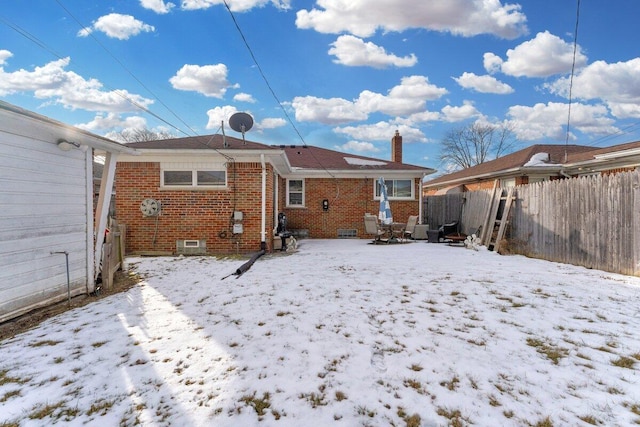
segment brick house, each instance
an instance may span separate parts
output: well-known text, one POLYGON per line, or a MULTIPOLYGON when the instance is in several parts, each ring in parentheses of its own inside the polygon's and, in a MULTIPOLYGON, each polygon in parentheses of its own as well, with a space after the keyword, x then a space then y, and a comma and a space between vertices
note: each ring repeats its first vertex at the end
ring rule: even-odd
POLYGON ((128 253, 247 253, 261 249, 272 250, 278 213, 285 213, 288 220, 288 229, 304 237, 319 238, 365 237, 363 216, 365 212, 378 213, 379 187, 376 183, 380 176, 385 177, 394 218, 405 222, 409 215, 421 214, 422 202, 421 185, 423 177, 435 170, 402 163, 402 138, 397 131, 392 140, 392 161, 348 154, 313 146, 272 146, 221 135, 202 136, 132 143, 126 145, 137 150, 140 156, 119 156, 116 172, 116 215, 119 222, 127 227, 126 245, 128 253))
POLYGON ((506 187, 556 179, 563 179, 575 176, 610 173, 636 169, 640 164, 640 141, 603 148, 577 145, 534 145, 491 161, 432 179, 423 183, 423 196, 492 188, 495 180, 499 180, 500 187, 506 187))

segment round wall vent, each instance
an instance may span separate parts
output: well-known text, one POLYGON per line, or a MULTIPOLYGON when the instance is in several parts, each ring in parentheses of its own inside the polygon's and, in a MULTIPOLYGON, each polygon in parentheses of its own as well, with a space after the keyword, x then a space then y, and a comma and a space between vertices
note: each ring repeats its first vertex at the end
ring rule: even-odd
POLYGON ((140 209, 144 216, 155 216, 159 213, 160 209, 160 204, 156 199, 146 198, 141 202, 140 209))

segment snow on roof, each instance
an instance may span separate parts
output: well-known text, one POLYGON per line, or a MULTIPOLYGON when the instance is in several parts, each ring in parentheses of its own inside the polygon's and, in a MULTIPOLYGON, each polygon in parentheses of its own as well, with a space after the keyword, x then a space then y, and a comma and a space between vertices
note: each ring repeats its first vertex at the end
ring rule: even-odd
POLYGON ((387 165, 387 162, 360 158, 348 157, 344 157, 344 159, 347 163, 351 165, 372 166, 383 166, 387 165))
POLYGON ((549 163, 550 157, 549 153, 544 152, 540 152, 533 155, 528 162, 523 165, 523 167, 546 166, 556 166, 555 164, 549 163))

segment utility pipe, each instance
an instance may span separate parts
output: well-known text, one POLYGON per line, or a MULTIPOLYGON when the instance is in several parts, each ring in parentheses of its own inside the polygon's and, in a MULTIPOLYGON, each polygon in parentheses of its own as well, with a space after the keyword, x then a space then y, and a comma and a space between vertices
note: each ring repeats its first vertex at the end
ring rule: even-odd
POLYGON ((261 249, 262 251, 266 250, 266 168, 264 154, 260 155, 262 170, 262 181, 261 204, 261 249))
POLYGON ((63 254, 65 255, 66 263, 66 267, 67 285, 68 303, 69 308, 70 306, 70 278, 69 265, 69 261, 68 257, 69 253, 66 251, 52 251, 54 252, 50 252, 50 254, 63 254))
POLYGON ((423 189, 424 177, 427 175, 423 173, 421 179, 420 177, 419 192, 419 207, 418 224, 423 224, 423 189))

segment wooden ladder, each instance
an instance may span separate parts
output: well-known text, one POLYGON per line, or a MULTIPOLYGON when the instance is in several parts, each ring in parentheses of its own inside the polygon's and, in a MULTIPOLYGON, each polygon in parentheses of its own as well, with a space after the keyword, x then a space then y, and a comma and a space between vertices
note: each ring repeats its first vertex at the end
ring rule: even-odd
POLYGON ((511 207, 515 199, 514 195, 515 191, 514 187, 508 188, 506 195, 503 195, 503 190, 497 188, 497 182, 494 186, 490 207, 485 222, 486 227, 483 227, 481 240, 483 245, 487 246, 488 249, 493 251, 498 252, 505 234, 511 207), (504 201, 502 212, 500 212, 500 205, 504 201))

